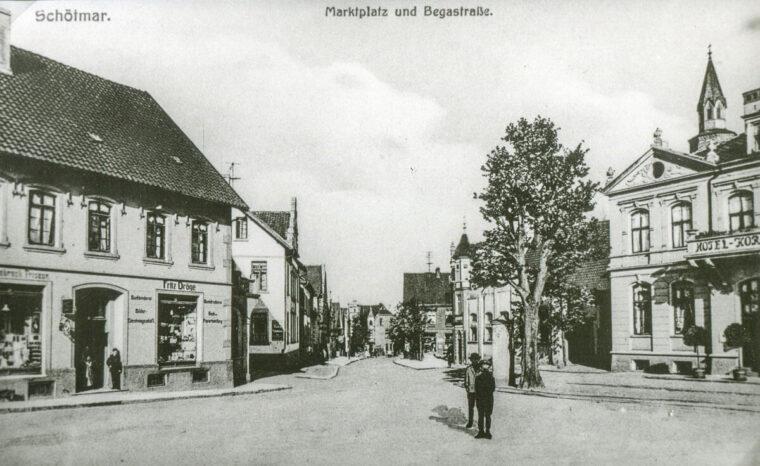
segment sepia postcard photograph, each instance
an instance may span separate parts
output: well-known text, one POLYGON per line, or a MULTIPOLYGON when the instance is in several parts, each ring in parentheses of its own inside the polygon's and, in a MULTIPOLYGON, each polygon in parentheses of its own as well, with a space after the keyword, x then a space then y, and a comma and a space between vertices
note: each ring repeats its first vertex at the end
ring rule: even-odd
POLYGON ((756 0, 48 0, 0 0, 0 465, 650 465, 760 465, 760 3, 756 0))

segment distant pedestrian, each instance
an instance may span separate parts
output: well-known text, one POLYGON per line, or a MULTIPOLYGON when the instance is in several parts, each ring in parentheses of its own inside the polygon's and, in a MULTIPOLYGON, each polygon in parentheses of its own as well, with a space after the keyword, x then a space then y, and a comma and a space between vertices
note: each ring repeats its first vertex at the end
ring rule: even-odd
POLYGON ((478 413, 478 433, 475 438, 482 438, 491 439, 491 419, 493 408, 493 394, 495 390, 495 381, 491 371, 491 366, 490 361, 483 361, 479 363, 475 381, 476 401, 478 413))
POLYGON ((476 378, 476 367, 480 359, 480 355, 477 353, 473 353, 469 355, 470 365, 467 366, 465 373, 465 387, 467 395, 468 409, 468 422, 465 428, 471 428, 473 425, 474 409, 476 402, 476 388, 475 384, 476 378))
POLYGON ((92 358, 89 354, 86 355, 84 360, 85 374, 85 386, 88 390, 93 388, 94 384, 94 372, 93 365, 94 363, 92 358))
POLYGON ((454 352, 453 345, 449 345, 447 349, 447 353, 446 355, 449 369, 450 368, 451 368, 454 361, 454 352))
POLYGON ((106 363, 109 368, 110 376, 111 376, 112 388, 115 390, 121 390, 121 376, 123 368, 119 350, 116 348, 112 348, 112 353, 107 359, 106 363))

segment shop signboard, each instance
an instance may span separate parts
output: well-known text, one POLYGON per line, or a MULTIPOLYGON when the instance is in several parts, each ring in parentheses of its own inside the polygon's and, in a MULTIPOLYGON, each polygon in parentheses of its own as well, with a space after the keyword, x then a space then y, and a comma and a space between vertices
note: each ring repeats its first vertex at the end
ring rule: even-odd
POLYGON ((229 330, 226 328, 230 326, 230 298, 211 296, 206 295, 203 300, 204 311, 203 324, 203 357, 205 361, 223 361, 230 358, 229 347, 225 347, 224 343, 229 337, 229 330))
POLYGON ((128 362, 132 365, 155 364, 156 360, 155 349, 156 345, 155 341, 156 337, 156 306, 155 299, 152 291, 132 291, 129 295, 129 301, 127 321, 128 325, 128 362))
POLYGON ((697 256, 699 257, 725 255, 752 252, 760 252, 760 232, 755 232, 751 233, 726 235, 695 240, 688 242, 688 252, 689 256, 697 256))

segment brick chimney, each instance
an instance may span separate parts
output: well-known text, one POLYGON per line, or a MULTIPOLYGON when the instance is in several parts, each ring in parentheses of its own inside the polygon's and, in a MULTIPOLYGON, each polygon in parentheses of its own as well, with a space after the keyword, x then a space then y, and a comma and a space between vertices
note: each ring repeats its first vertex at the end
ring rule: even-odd
POLYGON ((11 17, 11 12, 0 7, 0 72, 2 73, 11 74, 10 51, 11 17))
POLYGON ((290 244, 293 249, 297 252, 298 250, 298 238, 297 215, 297 197, 291 197, 290 217, 289 226, 287 232, 287 240, 290 244))

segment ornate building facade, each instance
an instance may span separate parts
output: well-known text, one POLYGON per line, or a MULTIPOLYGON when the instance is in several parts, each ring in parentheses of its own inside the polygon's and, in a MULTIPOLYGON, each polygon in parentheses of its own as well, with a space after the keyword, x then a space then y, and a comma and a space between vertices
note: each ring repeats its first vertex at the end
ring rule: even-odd
POLYGON ((689 140, 689 153, 671 150, 663 140, 661 131, 656 130, 651 148, 606 186, 604 191, 609 200, 611 256, 610 261, 612 348, 612 370, 639 370, 658 365, 672 372, 690 372, 697 364, 697 353, 683 341, 688 327, 696 325, 707 329, 707 342, 698 348, 704 365, 714 374, 723 374, 739 365, 741 355, 745 366, 760 369, 760 218, 760 150, 757 143, 760 121, 760 88, 743 94, 745 131, 739 135, 725 127, 728 98, 723 94, 713 60, 710 55, 697 105, 697 134, 689 140), (751 336, 749 343, 738 349, 725 347, 724 331, 730 323, 741 323, 751 336))

